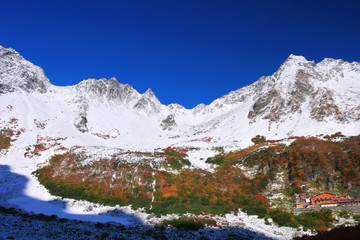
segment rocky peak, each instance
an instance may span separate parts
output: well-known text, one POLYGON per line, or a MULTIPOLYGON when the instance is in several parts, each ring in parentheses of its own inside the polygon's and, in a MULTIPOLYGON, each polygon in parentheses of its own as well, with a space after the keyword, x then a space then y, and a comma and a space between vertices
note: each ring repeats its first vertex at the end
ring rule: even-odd
POLYGON ((290 54, 288 58, 286 59, 284 63, 305 63, 309 61, 303 56, 298 55, 290 54))
POLYGON ((302 70, 306 69, 311 71, 316 65, 314 61, 308 61, 305 57, 301 56, 298 56, 291 54, 280 67, 277 71, 273 74, 274 80, 286 80, 291 79, 291 77, 295 75, 298 70, 302 69, 302 70))
POLYGON ((169 104, 168 107, 169 109, 174 110, 184 110, 185 108, 185 107, 179 104, 173 103, 171 104, 169 104))
POLYGON ((156 97, 153 91, 149 88, 148 89, 143 95, 144 97, 149 98, 156 98, 156 97))
POLYGON ((340 65, 344 63, 345 63, 345 61, 341 59, 325 58, 320 62, 319 61, 318 65, 340 65))
POLYGON ((150 102, 154 103, 156 105, 161 105, 160 101, 159 100, 151 89, 149 88, 142 96, 142 98, 144 98, 150 102))
POLYGON ((0 57, 7 56, 5 55, 10 55, 14 54, 12 55, 18 55, 19 57, 19 53, 18 53, 12 48, 5 48, 1 46, 0 47, 0 57))
POLYGON ((207 106, 203 103, 201 103, 199 104, 192 109, 193 114, 196 115, 203 111, 206 107, 207 106))
POLYGON ((248 113, 248 117, 252 123, 258 119, 267 119, 272 122, 287 118, 291 118, 293 114, 301 114, 303 105, 308 99, 311 104, 307 107, 311 114, 311 118, 321 121, 328 117, 332 117, 341 122, 346 122, 347 120, 338 102, 332 101, 333 96, 342 96, 343 94, 340 89, 344 89, 341 84, 335 89, 332 84, 338 84, 338 79, 344 79, 347 72, 352 71, 347 65, 343 60, 325 59, 320 63, 316 64, 312 61, 307 61, 304 57, 292 55, 290 55, 288 59, 280 66, 279 70, 269 77, 262 78, 258 82, 253 84, 254 88, 256 87, 255 101, 248 113), (330 80, 332 81, 331 90, 326 88, 325 82, 330 80), (318 104, 314 99, 321 100, 322 104, 318 104), (340 90, 338 94, 334 93, 340 90))
POLYGON ((355 61, 351 63, 343 60, 341 59, 326 58, 317 64, 317 66, 319 69, 319 71, 321 71, 327 74, 327 75, 336 74, 336 72, 339 72, 345 70, 351 72, 355 72, 359 73, 360 71, 360 63, 355 61))
POLYGON ((41 93, 45 93, 51 84, 44 72, 41 68, 27 61, 17 52, 11 48, 4 48, 0 45, 0 93, 14 92, 16 89, 20 89, 24 91, 29 92, 37 91, 41 93))
POLYGON ((141 97, 137 103, 135 104, 133 108, 139 110, 143 110, 148 113, 159 113, 161 109, 162 104, 160 102, 151 89, 149 88, 141 97))
POLYGON ((140 95, 131 85, 125 84, 125 85, 118 82, 116 78, 112 78, 108 80, 104 78, 98 79, 100 80, 94 79, 88 79, 83 81, 79 83, 76 87, 80 92, 85 92, 89 94, 91 98, 96 98, 101 100, 103 97, 109 101, 118 101, 123 102, 129 104, 138 100, 140 95))

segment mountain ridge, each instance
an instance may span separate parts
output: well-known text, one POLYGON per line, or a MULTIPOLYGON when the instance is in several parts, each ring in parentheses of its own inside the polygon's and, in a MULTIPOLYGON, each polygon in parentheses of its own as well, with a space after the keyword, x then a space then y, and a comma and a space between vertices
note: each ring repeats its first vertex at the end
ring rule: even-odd
MULTIPOLYGON (((321 61, 317 63, 314 61, 308 61, 304 56, 291 54, 289 56, 274 74, 276 79, 279 74, 280 70, 282 70, 285 66, 289 64, 289 62, 293 64, 304 65, 311 65, 311 66, 335 64, 339 65, 344 64, 349 66, 350 65, 358 71, 360 72, 360 62, 354 61, 350 63, 341 59, 325 58, 321 61)), ((1 57, 9 55, 15 55, 17 59, 31 64, 35 68, 40 68, 48 82, 53 86, 62 87, 75 87, 80 85, 85 82, 91 81, 95 86, 97 81, 104 82, 104 80, 111 82, 112 87, 117 83, 123 86, 135 90, 132 85, 120 83, 115 77, 108 79, 103 78, 97 79, 91 78, 83 80, 78 83, 73 85, 63 86, 58 86, 53 84, 46 76, 44 72, 40 67, 33 64, 24 59, 17 51, 12 48, 5 48, 0 45, 0 55, 1 57)), ((214 100, 206 106, 211 105, 215 101, 224 97, 234 92, 238 92, 240 90, 252 85, 257 82, 263 79, 272 76, 263 76, 258 79, 258 81, 244 87, 234 90, 223 96, 214 100)), ((156 97, 150 88, 144 93, 145 94, 149 89, 155 97, 156 97)), ((176 103, 172 103, 167 105, 178 104, 176 103)), ((189 109, 191 110, 197 107, 197 106, 189 109)), ((1 79, 4 81, 5 78, 1 79)), ((197 105, 201 105, 201 103, 197 105)))
MULTIPOLYGON (((182 144, 203 145, 200 139, 209 138, 213 139, 210 145, 233 145, 241 147, 249 146, 252 137, 258 134, 271 138, 281 138, 296 135, 307 135, 330 134, 340 131, 347 135, 359 133, 360 105, 356 99, 360 99, 360 63, 326 58, 320 62, 309 61, 304 57, 291 54, 273 75, 261 77, 257 82, 230 92, 207 105, 200 104, 190 110, 178 104, 163 105, 151 89, 141 94, 129 84, 120 83, 114 78, 88 79, 71 86, 57 86, 52 84, 41 68, 30 63, 14 50, 0 47, 0 96, 6 98, 6 94, 26 93, 25 99, 37 98, 36 102, 54 102, 47 107, 58 105, 68 110, 66 122, 72 122, 72 126, 62 121, 57 124, 73 127, 82 133, 93 133, 97 136, 112 136, 113 140, 107 139, 108 144, 123 136, 128 136, 132 139, 137 139, 147 133, 148 138, 141 137, 143 141, 156 143, 161 142, 161 146, 182 144)), ((59 119, 64 117, 64 111, 54 111, 49 108, 48 113, 52 113, 59 119)), ((32 100, 26 104, 35 104, 32 100)), ((123 144, 122 139, 116 144, 123 144)))

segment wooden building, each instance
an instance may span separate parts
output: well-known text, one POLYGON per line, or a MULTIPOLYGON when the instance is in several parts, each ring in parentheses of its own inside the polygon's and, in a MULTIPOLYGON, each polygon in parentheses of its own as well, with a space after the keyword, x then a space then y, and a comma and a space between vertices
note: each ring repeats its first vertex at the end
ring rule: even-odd
POLYGON ((337 204, 341 202, 347 202, 352 200, 347 195, 341 196, 336 196, 335 194, 329 193, 322 193, 311 197, 311 204, 314 205, 332 205, 337 204))

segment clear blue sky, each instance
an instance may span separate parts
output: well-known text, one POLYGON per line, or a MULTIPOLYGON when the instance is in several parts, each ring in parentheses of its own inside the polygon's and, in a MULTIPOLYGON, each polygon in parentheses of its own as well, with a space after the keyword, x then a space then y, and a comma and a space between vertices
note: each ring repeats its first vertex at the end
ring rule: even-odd
POLYGON ((52 83, 56 85, 71 85, 88 78, 116 77, 120 83, 128 83, 142 93, 151 88, 163 104, 178 103, 190 109, 200 103, 209 103, 231 91, 252 83, 264 75, 271 75, 291 53, 304 56, 309 60, 321 61, 324 57, 341 58, 347 61, 360 61, 360 1, 354 0, 301 1, 289 0, 284 1, 170 0, 84 1, 50 0, 36 1, 0 0, 0 45, 14 48, 28 60, 43 68, 52 83))

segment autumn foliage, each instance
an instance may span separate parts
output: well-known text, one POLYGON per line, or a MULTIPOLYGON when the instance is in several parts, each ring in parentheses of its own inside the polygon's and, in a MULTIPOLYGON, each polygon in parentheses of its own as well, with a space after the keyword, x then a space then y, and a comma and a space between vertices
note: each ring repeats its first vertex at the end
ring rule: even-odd
MULTIPOLYGON (((277 172, 282 171, 288 172, 288 179, 294 192, 298 193, 304 191, 301 186, 311 183, 316 185, 320 188, 325 186, 334 186, 341 185, 344 189, 348 188, 349 184, 353 185, 360 186, 360 136, 347 138, 342 141, 323 140, 313 137, 309 138, 299 137, 288 146, 281 144, 261 145, 264 146, 254 150, 250 148, 230 153, 224 156, 227 160, 226 163, 231 165, 242 164, 249 167, 258 166, 260 172, 262 172, 270 179, 274 179, 277 172)), ((333 136, 339 136, 338 133, 333 136)))
MULTIPOLYGON (((162 215, 170 213, 221 214, 228 213, 242 209, 246 212, 264 217, 269 210, 267 199, 261 195, 261 190, 265 185, 265 176, 260 175, 252 180, 247 179, 237 167, 227 166, 213 173, 197 169, 183 169, 179 168, 177 173, 161 170, 163 165, 158 166, 154 163, 145 162, 128 162, 117 159, 101 159, 92 163, 83 164, 80 155, 70 151, 66 154, 53 156, 49 161, 49 165, 39 169, 35 173, 41 183, 53 194, 59 196, 85 200, 110 205, 130 205, 134 208, 143 208, 158 215, 162 215)), ((165 160, 163 164, 167 164, 169 159, 176 159, 184 156, 173 149, 166 149, 164 156, 165 160)))
POLYGON ((184 167, 185 166, 190 166, 191 164, 189 160, 185 158, 189 156, 186 153, 186 149, 180 148, 169 147, 164 150, 164 153, 167 165, 164 167, 169 167, 175 170, 178 170, 184 167))
POLYGON ((0 150, 2 149, 6 149, 10 147, 11 138, 9 137, 5 137, 7 136, 0 135, 0 150))
POLYGON ((8 149, 10 147, 11 143, 11 138, 14 134, 13 130, 9 129, 5 128, 7 129, 0 129, 0 150, 4 149, 8 149))
POLYGON ((351 137, 341 141, 323 140, 315 138, 297 138, 288 146, 278 143, 271 143, 263 142, 242 150, 219 154, 210 159, 211 163, 218 165, 214 172, 188 168, 191 164, 187 159, 186 149, 170 147, 161 152, 151 153, 136 152, 137 156, 145 159, 140 161, 129 161, 117 156, 86 162, 81 154, 70 151, 64 154, 52 156, 48 165, 39 169, 35 173, 41 183, 53 194, 59 196, 85 200, 108 205, 130 205, 134 208, 142 208, 159 216, 171 213, 215 214, 221 214, 236 212, 240 209, 250 215, 256 215, 263 218, 272 218, 276 224, 293 227, 297 227, 301 225, 307 228, 316 228, 320 230, 332 227, 333 218, 331 212, 305 213, 294 215, 283 209, 272 208, 263 193, 268 183, 275 179, 277 172, 284 171, 288 173, 287 177, 293 192, 301 192, 303 185, 309 182, 316 184, 326 183, 341 184, 345 189, 349 183, 360 187, 360 137, 351 137), (257 170, 253 176, 247 177, 239 167, 239 164, 250 167, 256 166, 257 170), (155 156, 162 161, 146 160, 148 156, 155 156))

